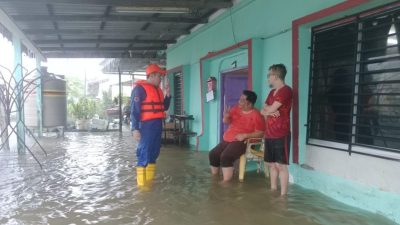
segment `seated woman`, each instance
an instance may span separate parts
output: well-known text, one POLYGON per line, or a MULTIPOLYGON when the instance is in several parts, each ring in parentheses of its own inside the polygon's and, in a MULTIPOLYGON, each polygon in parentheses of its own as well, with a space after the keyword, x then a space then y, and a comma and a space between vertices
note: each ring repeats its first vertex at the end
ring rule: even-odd
POLYGON ((225 131, 222 142, 221 142, 209 152, 209 159, 211 167, 211 171, 212 175, 218 175, 220 165, 222 168, 223 178, 223 182, 227 182, 231 180, 233 175, 233 164, 246 150, 246 145, 245 140, 249 138, 256 138, 263 137, 265 128, 265 123, 263 117, 258 110, 253 107, 257 99, 257 95, 253 92, 245 89, 239 100, 238 104, 231 108, 225 107, 223 115, 223 122, 229 124, 229 128, 225 131))

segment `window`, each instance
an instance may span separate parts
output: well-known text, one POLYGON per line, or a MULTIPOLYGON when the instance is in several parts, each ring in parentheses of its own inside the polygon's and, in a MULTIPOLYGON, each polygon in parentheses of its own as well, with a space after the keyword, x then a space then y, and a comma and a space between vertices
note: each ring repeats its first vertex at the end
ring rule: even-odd
POLYGON ((379 14, 365 16, 357 15, 354 20, 330 27, 325 26, 313 28, 312 41, 311 68, 309 98, 308 131, 307 143, 320 145, 346 151, 378 156, 378 157, 400 159, 400 50, 399 40, 400 34, 400 8, 398 7, 379 14))
POLYGON ((174 113, 176 115, 182 115, 183 113, 183 79, 182 72, 177 72, 173 74, 174 90, 174 113))

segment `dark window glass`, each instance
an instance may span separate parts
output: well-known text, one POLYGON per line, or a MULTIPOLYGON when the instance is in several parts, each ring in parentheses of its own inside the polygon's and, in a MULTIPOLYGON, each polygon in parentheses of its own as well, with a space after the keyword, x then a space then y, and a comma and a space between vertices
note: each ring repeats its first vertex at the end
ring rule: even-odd
POLYGON ((332 141, 349 142, 351 135, 352 104, 354 85, 355 63, 357 47, 357 33, 356 24, 352 23, 321 32, 314 33, 313 55, 311 85, 310 118, 310 130, 309 137, 314 138, 332 141))
POLYGON ((348 150, 352 150, 352 145, 369 146, 376 150, 400 152, 400 19, 400 8, 395 9, 379 14, 357 19, 352 22, 321 30, 313 29, 312 41, 311 68, 309 99, 308 130, 308 138, 344 143, 349 145, 348 150))
POLYGON ((390 14, 362 21, 363 30, 362 34, 363 40, 361 47, 361 54, 362 62, 360 68, 359 98, 356 137, 356 143, 383 147, 387 148, 400 149, 400 58, 398 40, 400 28, 399 20, 399 13, 390 14))

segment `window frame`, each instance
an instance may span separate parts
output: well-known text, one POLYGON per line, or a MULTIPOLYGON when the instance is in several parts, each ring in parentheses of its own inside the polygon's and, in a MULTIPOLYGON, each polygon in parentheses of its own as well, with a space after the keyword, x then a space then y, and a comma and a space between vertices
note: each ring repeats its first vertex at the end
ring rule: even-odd
MULTIPOLYGON (((349 156, 354 153, 392 160, 400 160, 400 148, 389 148, 373 144, 371 145, 359 143, 355 140, 359 134, 357 130, 359 126, 358 118, 363 116, 358 110, 360 97, 363 93, 359 92, 360 86, 360 68, 365 65, 371 63, 371 60, 362 60, 363 56, 363 51, 361 51, 361 43, 375 38, 369 38, 363 39, 363 30, 361 26, 366 20, 400 12, 400 4, 396 3, 392 3, 385 6, 356 14, 320 25, 312 27, 310 51, 310 67, 308 95, 307 121, 306 144, 330 149, 348 152, 349 156), (315 52, 316 34, 322 32, 342 27, 353 23, 357 29, 357 34, 355 51, 355 57, 350 65, 346 63, 347 66, 354 66, 355 70, 351 72, 353 80, 354 80, 352 88, 351 119, 349 139, 346 143, 342 143, 337 140, 325 140, 311 137, 311 133, 314 128, 311 125, 312 114, 310 113, 316 109, 313 109, 313 82, 315 82, 314 72, 315 56, 315 52)), ((394 59, 399 59, 400 55, 391 57, 394 59)), ((398 40, 400 31, 400 30, 396 30, 398 40)), ((400 44, 397 44, 398 48, 400 49, 400 44)), ((396 69, 400 70, 398 66, 396 69)), ((390 36, 389 34, 384 37, 390 36)))
POLYGON ((184 114, 183 104, 184 98, 183 79, 183 71, 179 70, 181 71, 176 71, 172 73, 172 76, 174 88, 173 92, 174 92, 174 114, 184 114), (176 101, 178 98, 179 96, 179 107, 176 106, 178 105, 176 101), (179 79, 179 83, 177 82, 177 78, 179 79), (178 90, 180 90, 180 93, 178 93, 178 90))

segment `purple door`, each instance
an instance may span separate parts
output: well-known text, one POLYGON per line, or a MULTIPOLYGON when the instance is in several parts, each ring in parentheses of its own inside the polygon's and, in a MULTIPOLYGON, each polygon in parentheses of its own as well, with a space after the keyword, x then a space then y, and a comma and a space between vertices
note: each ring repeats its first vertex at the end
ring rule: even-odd
POLYGON ((220 140, 222 140, 223 134, 229 126, 222 122, 223 116, 224 106, 226 105, 231 107, 238 103, 238 101, 243 91, 247 89, 247 79, 248 75, 247 73, 247 69, 243 70, 234 71, 222 74, 222 83, 221 98, 222 96, 221 103, 221 109, 220 128, 221 126, 220 133, 220 140))

